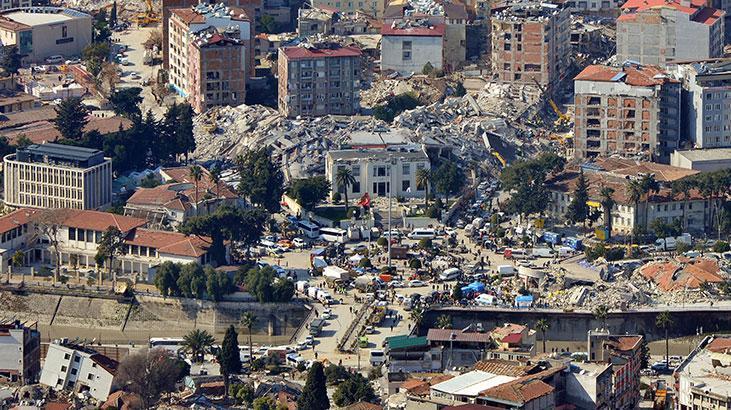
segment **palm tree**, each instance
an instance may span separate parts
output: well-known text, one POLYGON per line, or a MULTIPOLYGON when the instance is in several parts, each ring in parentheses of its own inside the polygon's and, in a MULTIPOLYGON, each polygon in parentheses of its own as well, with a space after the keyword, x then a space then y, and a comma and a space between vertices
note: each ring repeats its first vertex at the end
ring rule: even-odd
POLYGON ((593 314, 596 319, 602 321, 603 325, 603 328, 608 330, 607 323, 606 321, 608 316, 609 310, 608 306, 604 305, 599 305, 594 309, 593 314))
POLYGON ((421 323, 422 322, 424 317, 424 313, 423 308, 419 307, 417 307, 412 310, 410 314, 410 318, 414 323, 415 327, 418 327, 421 323))
POLYGON ((626 185, 626 193, 630 202, 634 203, 633 216, 634 221, 633 224, 635 228, 638 226, 638 212, 639 204, 642 198, 643 190, 640 181, 636 180, 629 180, 626 185))
POLYGON ((215 340, 211 334, 204 330, 195 329, 184 336, 183 341, 183 347, 185 351, 191 354, 193 362, 197 363, 202 362, 205 354, 213 344, 215 340))
POLYGON ((645 212, 644 225, 645 231, 647 231, 648 225, 649 201, 651 194, 659 192, 660 186, 656 179, 654 175, 650 174, 645 174, 640 181, 640 185, 645 199, 645 212))
POLYGON ((669 367, 669 334, 668 336, 669 328, 673 325, 673 320, 671 316, 669 311, 664 311, 657 315, 656 320, 656 327, 664 329, 665 333, 666 354, 665 356, 666 368, 669 367))
POLYGON ((684 178, 679 180, 673 181, 671 185, 671 192, 674 199, 678 194, 682 194, 683 198, 682 211, 682 221, 681 225, 684 231, 686 226, 686 209, 688 205, 688 200, 690 196, 690 191, 693 187, 693 183, 689 178, 684 178))
POLYGON ((535 328, 542 333, 542 341, 543 351, 545 354, 546 350, 546 333, 549 328, 550 328, 550 324, 546 318, 541 318, 543 319, 538 320, 535 325, 535 328))
POLYGON ((252 333, 252 329, 253 325, 256 320, 256 316, 250 312, 244 312, 241 317, 241 325, 246 328, 248 332, 249 354, 249 360, 253 362, 253 354, 252 333))
POLYGON ((339 187, 342 187, 344 195, 345 203, 345 211, 347 216, 349 202, 348 197, 348 193, 349 187, 353 186, 356 182, 355 177, 353 176, 351 168, 347 167, 341 167, 337 169, 336 178, 336 182, 339 187))
POLYGON ((451 317, 447 315, 440 315, 436 320, 435 326, 440 329, 449 329, 453 326, 452 325, 451 317))
POLYGON ((190 168, 189 175, 193 179, 195 186, 195 198, 196 216, 199 212, 199 205, 198 201, 199 197, 199 182, 201 181, 203 173, 201 166, 195 165, 190 168))
POLYGON ((612 228, 612 217, 611 212, 616 203, 614 199, 613 200, 614 189, 610 187, 602 187, 600 191, 600 200, 603 210, 603 215, 605 226, 608 231, 608 235, 607 240, 611 236, 612 228))
POLYGON ((209 178, 210 182, 214 184, 216 188, 216 197, 219 198, 220 196, 220 184, 222 171, 220 167, 216 165, 210 171, 209 178))
POLYGON ((417 187, 424 187, 425 193, 426 206, 428 207, 429 203, 429 183, 431 175, 428 169, 422 168, 423 169, 418 169, 415 176, 417 187))

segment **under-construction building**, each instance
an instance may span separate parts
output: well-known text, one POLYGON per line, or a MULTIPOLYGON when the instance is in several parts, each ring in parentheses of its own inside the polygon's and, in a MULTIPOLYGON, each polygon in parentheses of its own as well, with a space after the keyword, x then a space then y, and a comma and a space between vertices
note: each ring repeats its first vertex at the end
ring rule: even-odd
POLYGON ((491 40, 492 50, 491 55, 492 71, 499 82, 533 85, 537 82, 549 92, 553 92, 561 80, 566 76, 569 64, 570 45, 570 12, 561 5, 536 2, 509 4, 493 8, 492 19, 491 40))

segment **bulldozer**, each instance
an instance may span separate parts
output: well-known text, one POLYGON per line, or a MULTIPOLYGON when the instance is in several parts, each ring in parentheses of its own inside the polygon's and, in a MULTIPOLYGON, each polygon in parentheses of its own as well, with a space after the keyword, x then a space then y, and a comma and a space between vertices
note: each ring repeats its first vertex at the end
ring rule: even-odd
POLYGON ((139 26, 145 26, 160 23, 161 19, 154 10, 152 0, 145 0, 147 8, 144 13, 140 13, 134 17, 133 21, 139 26))

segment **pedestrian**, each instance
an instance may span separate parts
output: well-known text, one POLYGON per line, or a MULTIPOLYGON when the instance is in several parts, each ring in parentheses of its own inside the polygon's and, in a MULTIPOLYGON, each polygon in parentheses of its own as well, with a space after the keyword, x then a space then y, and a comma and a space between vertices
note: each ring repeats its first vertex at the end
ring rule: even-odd
POLYGON ((393 332, 393 330, 394 326, 392 324, 390 327, 391 332, 393 332))
POLYGON ((316 360, 318 359, 318 352, 315 351, 314 355, 316 360))

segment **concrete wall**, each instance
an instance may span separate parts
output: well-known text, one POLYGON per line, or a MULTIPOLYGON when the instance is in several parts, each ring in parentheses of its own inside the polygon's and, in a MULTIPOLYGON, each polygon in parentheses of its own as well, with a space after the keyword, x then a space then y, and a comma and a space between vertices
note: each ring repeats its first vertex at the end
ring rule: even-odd
POLYGON ((443 37, 407 36, 383 36, 381 42, 381 70, 392 70, 403 74, 416 73, 421 73, 427 61, 436 69, 442 70, 443 66, 443 37), (411 41, 411 60, 403 60, 403 41, 411 41))
MULTIPOLYGON (((546 335, 549 340, 562 341, 586 341, 588 331, 602 327, 602 322, 595 319, 591 312, 566 312, 551 310, 514 310, 495 308, 443 308, 427 310, 418 334, 425 334, 429 327, 433 326, 438 316, 444 314, 450 315, 454 328, 463 328, 472 323, 482 323, 484 329, 490 329, 505 323, 522 323, 533 327, 538 320, 545 318, 549 321, 550 327, 546 335)), ((695 335, 698 327, 702 326, 705 332, 731 331, 731 308, 714 308, 709 313, 709 309, 687 307, 683 310, 679 308, 670 311, 674 324, 669 333, 671 337, 695 335)), ((655 322, 659 311, 637 311, 613 312, 608 315, 607 325, 612 334, 643 334, 651 341, 664 339, 664 331, 656 327, 655 322)))
POLYGON ((71 56, 80 56, 83 48, 90 44, 92 39, 92 24, 91 17, 85 17, 47 25, 37 26, 33 28, 33 52, 24 59, 25 63, 33 62, 41 62, 46 58, 52 55, 62 55, 67 58, 71 56), (67 38, 73 38, 73 40, 67 43, 57 44, 57 41, 62 39, 62 26, 67 28, 67 38))

